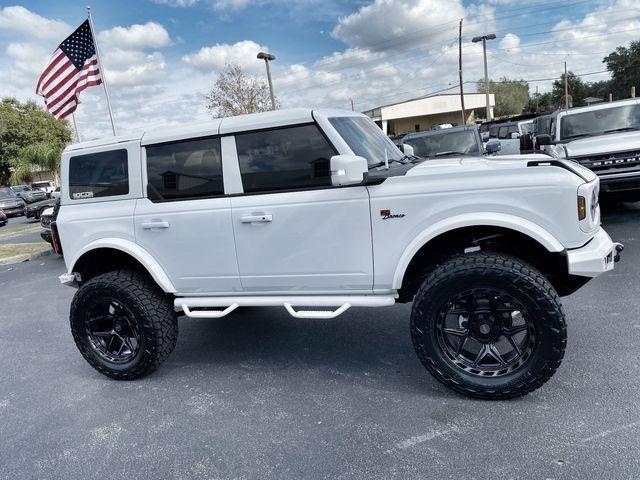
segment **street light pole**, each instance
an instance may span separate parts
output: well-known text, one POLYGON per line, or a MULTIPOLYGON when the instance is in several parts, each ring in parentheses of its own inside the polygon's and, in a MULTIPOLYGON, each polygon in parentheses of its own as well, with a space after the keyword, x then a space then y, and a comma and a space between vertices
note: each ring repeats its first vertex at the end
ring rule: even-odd
POLYGON ((268 82, 272 107, 272 110, 276 110, 276 104, 273 86, 270 70, 269 62, 276 59, 275 55, 263 52, 260 52, 256 57, 265 61, 268 82))
POLYGON ((490 100, 490 88, 489 81, 487 60, 486 41, 491 40, 496 38, 495 34, 492 33, 481 36, 475 37, 472 40, 473 43, 478 43, 476 42, 482 41, 483 47, 484 63, 485 83, 486 107, 486 115, 487 121, 493 120, 493 116, 491 111, 490 100))

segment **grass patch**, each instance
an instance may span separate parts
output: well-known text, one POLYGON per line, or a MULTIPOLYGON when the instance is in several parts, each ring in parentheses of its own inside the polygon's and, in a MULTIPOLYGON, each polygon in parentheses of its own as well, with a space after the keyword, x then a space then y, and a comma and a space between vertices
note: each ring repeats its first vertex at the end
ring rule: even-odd
POLYGON ((0 259, 4 259, 10 257, 23 254, 27 254, 46 251, 52 248, 48 243, 44 242, 37 242, 35 243, 9 244, 0 245, 0 259))
POLYGON ((0 230, 0 238, 19 233, 27 231, 33 231, 41 228, 40 223, 35 223, 31 224, 26 224, 20 225, 13 227, 5 227, 0 230))

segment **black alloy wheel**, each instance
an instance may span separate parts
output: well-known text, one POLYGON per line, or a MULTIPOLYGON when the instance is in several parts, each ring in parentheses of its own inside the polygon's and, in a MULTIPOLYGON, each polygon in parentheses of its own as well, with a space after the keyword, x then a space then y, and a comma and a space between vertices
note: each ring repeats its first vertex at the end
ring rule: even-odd
POLYGON ((483 288, 479 288, 460 293, 442 307, 436 323, 437 340, 447 359, 455 366, 465 372, 481 376, 498 376, 513 372, 524 365, 530 356, 535 346, 535 329, 525 308, 514 298, 502 291, 483 288))
POLYGON ((85 321, 85 328, 89 343, 95 352, 106 361, 117 364, 131 361, 139 351, 142 341, 141 334, 132 312, 125 306, 117 300, 112 298, 106 298, 91 306, 85 321))

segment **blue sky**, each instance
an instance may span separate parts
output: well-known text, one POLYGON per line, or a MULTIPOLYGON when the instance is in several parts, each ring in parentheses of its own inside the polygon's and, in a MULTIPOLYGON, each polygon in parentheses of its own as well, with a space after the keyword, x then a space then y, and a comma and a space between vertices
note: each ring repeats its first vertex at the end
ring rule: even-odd
MULTIPOLYGON (((121 130, 131 130, 150 125, 170 125, 208 118, 203 98, 226 62, 239 63, 249 75, 264 78, 264 65, 254 57, 261 48, 277 54, 273 69, 276 91, 283 106, 317 106, 350 108, 349 99, 353 99, 358 110, 440 91, 450 92, 457 82, 457 19, 464 17, 464 53, 465 81, 474 81, 482 77, 482 55, 478 45, 470 43, 471 36, 492 30, 499 37, 489 45, 490 76, 528 79, 532 90, 548 91, 552 81, 538 79, 559 77, 566 59, 572 71, 585 75, 584 80, 603 79, 601 58, 618 45, 640 38, 640 7, 632 0, 534 0, 528 3, 511 0, 370 0, 366 1, 306 0, 291 2, 283 0, 93 0, 92 7, 105 70, 114 98, 114 108, 121 130)), ((0 94, 33 99, 33 85, 50 52, 85 18, 87 1, 0 1, 0 94)), ((108 131, 101 88, 92 88, 83 92, 77 116, 88 136, 99 136, 108 131)), ((464 89, 474 91, 476 85, 469 82, 464 89)))

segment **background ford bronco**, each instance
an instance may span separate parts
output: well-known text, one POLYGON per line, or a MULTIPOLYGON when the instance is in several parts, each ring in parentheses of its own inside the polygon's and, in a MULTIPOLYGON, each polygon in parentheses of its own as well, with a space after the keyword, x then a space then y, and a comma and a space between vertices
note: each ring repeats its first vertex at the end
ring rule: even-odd
POLYGON ((178 333, 177 315, 214 318, 225 316, 240 306, 283 306, 295 318, 334 318, 351 307, 377 307, 412 301, 411 335, 418 357, 429 372, 441 382, 459 392, 481 398, 510 398, 530 392, 548 380, 559 366, 566 344, 565 318, 558 296, 568 295, 595 276, 613 268, 620 249, 600 226, 597 175, 577 164, 540 155, 486 158, 469 156, 426 161, 401 153, 370 119, 349 111, 296 109, 214 120, 201 125, 171 128, 73 145, 63 152, 61 205, 51 229, 56 251, 63 251, 68 272, 60 277, 61 282, 79 287, 71 305, 70 320, 73 336, 82 355, 95 369, 115 379, 131 379, 153 372, 173 351, 178 333))

